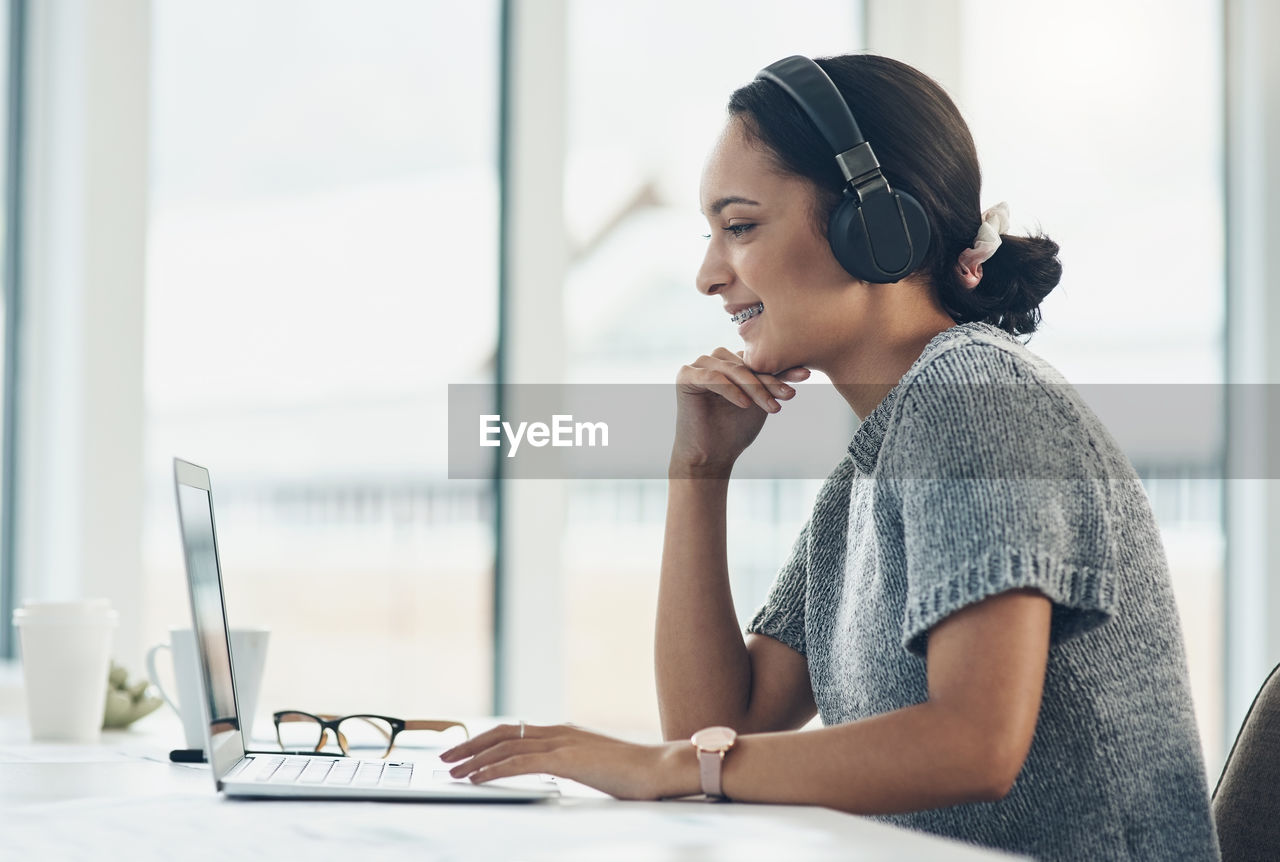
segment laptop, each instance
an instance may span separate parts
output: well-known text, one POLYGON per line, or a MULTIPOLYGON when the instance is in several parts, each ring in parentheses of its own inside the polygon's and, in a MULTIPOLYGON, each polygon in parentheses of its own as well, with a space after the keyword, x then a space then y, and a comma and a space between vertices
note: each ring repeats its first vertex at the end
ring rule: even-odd
POLYGON ((539 776, 500 779, 480 785, 452 778, 440 761, 368 760, 314 753, 247 751, 240 726, 224 596, 217 545, 210 480, 206 468, 174 458, 174 476, 179 520, 199 663, 206 751, 217 790, 231 797, 437 801, 537 801, 559 796, 559 787, 539 776))

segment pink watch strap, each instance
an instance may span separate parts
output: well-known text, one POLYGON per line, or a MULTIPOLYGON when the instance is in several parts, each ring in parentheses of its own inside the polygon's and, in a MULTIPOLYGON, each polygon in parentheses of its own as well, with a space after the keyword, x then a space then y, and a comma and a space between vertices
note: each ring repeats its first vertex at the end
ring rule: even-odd
POLYGON ((724 751, 712 751, 698 750, 701 784, 704 794, 713 797, 722 797, 721 777, 724 755, 724 751))

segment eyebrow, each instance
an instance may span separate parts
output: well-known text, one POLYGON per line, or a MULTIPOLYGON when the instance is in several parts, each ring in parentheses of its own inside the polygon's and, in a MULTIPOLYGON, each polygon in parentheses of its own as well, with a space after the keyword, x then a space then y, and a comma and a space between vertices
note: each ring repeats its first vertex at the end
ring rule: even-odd
POLYGON ((712 204, 710 208, 710 214, 715 215, 719 215, 724 208, 732 204, 742 204, 756 206, 761 205, 756 201, 738 196, 727 196, 719 199, 712 204))

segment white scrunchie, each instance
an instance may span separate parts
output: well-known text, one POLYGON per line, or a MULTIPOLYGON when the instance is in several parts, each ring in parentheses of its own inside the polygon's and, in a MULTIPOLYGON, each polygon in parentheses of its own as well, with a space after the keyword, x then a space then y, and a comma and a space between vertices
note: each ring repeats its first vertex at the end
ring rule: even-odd
POLYGON ((983 212, 982 221, 973 246, 961 252, 957 265, 957 270, 962 281, 967 288, 975 288, 983 277, 981 264, 993 255, 1001 243, 1001 234, 1007 233, 1010 228, 1008 202, 1001 202, 983 212))

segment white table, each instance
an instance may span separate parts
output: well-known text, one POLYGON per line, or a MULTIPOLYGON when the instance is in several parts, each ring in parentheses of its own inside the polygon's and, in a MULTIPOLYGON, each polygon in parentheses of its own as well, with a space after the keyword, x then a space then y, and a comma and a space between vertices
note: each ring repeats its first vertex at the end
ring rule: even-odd
POLYGON ((133 730, 105 732, 99 746, 32 744, 23 715, 0 715, 0 855, 7 859, 71 859, 100 860, 275 859, 356 862, 366 859, 463 860, 666 860, 684 862, 703 860, 791 862, 797 860, 1010 859, 1005 855, 821 808, 689 801, 642 803, 618 801, 571 782, 562 783, 565 795, 557 800, 523 804, 448 804, 231 800, 217 795, 207 766, 170 764, 167 750, 180 744, 181 730, 176 718, 165 709, 139 721, 133 730))

